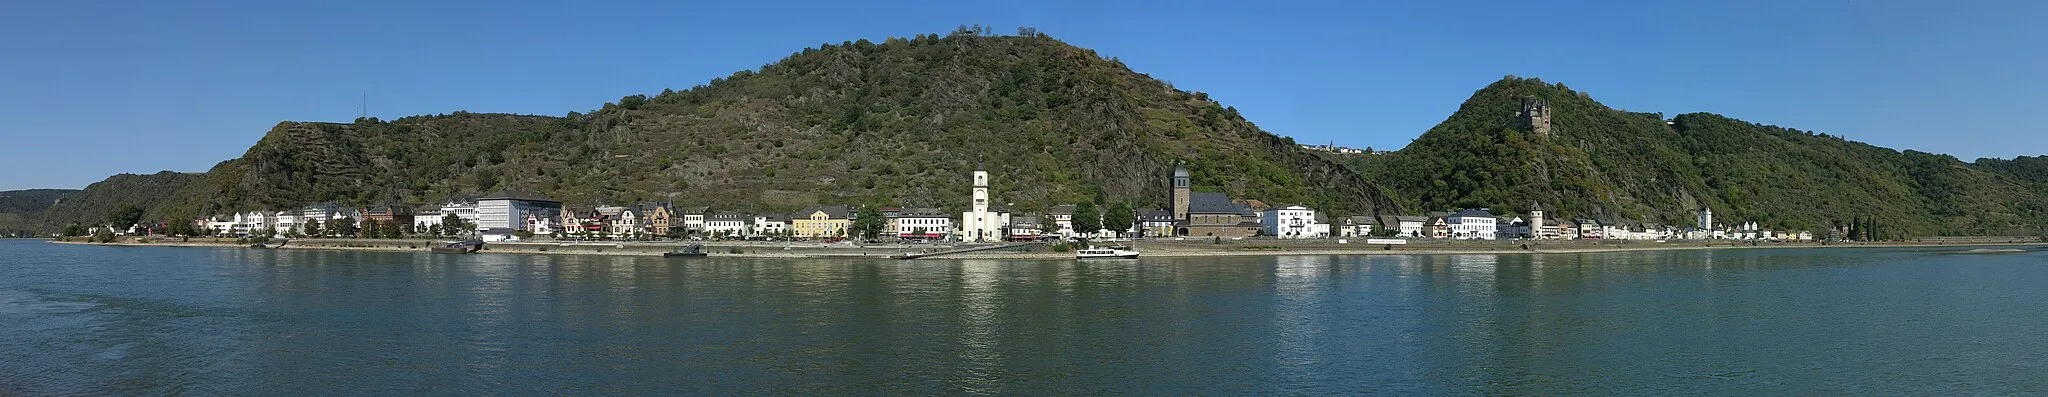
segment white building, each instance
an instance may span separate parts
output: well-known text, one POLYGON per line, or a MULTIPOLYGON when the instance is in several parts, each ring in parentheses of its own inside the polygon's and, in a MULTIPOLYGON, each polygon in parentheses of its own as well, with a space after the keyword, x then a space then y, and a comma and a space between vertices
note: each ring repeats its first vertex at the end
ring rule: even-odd
POLYGON ((754 216, 750 231, 752 236, 778 237, 784 235, 789 228, 789 220, 786 215, 776 214, 765 214, 754 216))
POLYGON ((1372 217, 1366 216, 1353 216, 1345 219, 1344 224, 1338 227, 1338 237, 1364 237, 1371 236, 1375 229, 1375 222, 1372 217))
POLYGON ((281 233, 300 230, 302 215, 299 211, 278 211, 272 213, 272 229, 281 233))
POLYGON ((477 199, 477 226, 479 230, 504 229, 533 231, 536 227, 527 223, 529 219, 548 218, 557 218, 561 216, 562 206, 560 202, 534 196, 503 194, 496 196, 477 199))
POLYGON ((271 218, 273 213, 265 211, 252 211, 240 215, 238 220, 239 228, 242 233, 254 233, 258 231, 273 230, 274 224, 271 218))
POLYGON ((605 205, 593 208, 595 212, 603 218, 603 228, 605 233, 616 238, 629 238, 637 236, 639 229, 639 217, 629 208, 621 206, 605 205))
MULTIPOLYGON (((990 174, 978 169, 972 173, 972 193, 970 210, 962 214, 958 229, 959 240, 965 242, 1002 242, 1006 235, 1005 227, 1009 222, 1010 215, 1006 212, 992 211, 988 189, 990 174)), ((899 230, 903 227, 899 220, 899 230)), ((951 229, 951 224, 945 226, 951 229)))
POLYGON ((1380 221, 1382 227, 1394 229, 1396 237, 1424 237, 1424 231, 1429 220, 1427 217, 1415 216, 1381 216, 1380 221))
POLYGON ((715 236, 745 236, 749 234, 748 224, 749 217, 735 211, 722 211, 711 215, 704 221, 705 233, 715 236))
MULTIPOLYGON (((896 224, 898 229, 893 231, 898 238, 907 239, 941 239, 954 234, 953 220, 938 208, 907 208, 902 210, 896 224)), ((992 232, 997 233, 992 241, 1000 241, 1003 236, 998 224, 998 229, 992 232)), ((1007 217, 1003 217, 1006 224, 1007 217)), ((972 215, 971 212, 965 215, 972 215)))
POLYGON ((681 215, 681 226, 687 231, 703 232, 707 231, 707 226, 706 222, 709 215, 709 207, 701 207, 695 207, 681 208, 679 211, 681 215))
POLYGON ((1266 234, 1281 239, 1299 239, 1322 238, 1328 237, 1329 231, 1329 224, 1317 222, 1315 210, 1299 205, 1287 205, 1266 210, 1260 218, 1262 231, 1266 234))
POLYGON ((1697 230, 1704 230, 1709 231, 1714 230, 1713 216, 1710 208, 1703 205, 1698 211, 1696 218, 1696 225, 1697 230))
POLYGON ((414 224, 416 230, 420 233, 427 233, 432 227, 441 225, 443 222, 443 213, 441 207, 435 206, 424 206, 416 209, 415 213, 414 224))
POLYGON ((1465 239, 1488 240, 1495 239, 1497 230, 1497 220, 1487 209, 1465 209, 1445 218, 1450 232, 1450 237, 1454 239, 1465 239))

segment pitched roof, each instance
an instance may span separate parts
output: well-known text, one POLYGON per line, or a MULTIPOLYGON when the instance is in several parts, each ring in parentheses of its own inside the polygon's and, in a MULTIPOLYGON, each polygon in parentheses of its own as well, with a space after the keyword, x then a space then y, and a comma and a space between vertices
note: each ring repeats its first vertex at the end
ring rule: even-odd
POLYGON ((1192 192, 1189 198, 1189 213, 1214 214, 1242 214, 1250 209, 1234 204, 1225 193, 1211 192, 1192 192))
POLYGON ((1046 214, 1065 215, 1070 215, 1074 213, 1078 205, 1066 204, 1064 205, 1056 205, 1047 209, 1046 214))
POLYGON ((1450 217, 1484 217, 1491 218, 1495 216, 1492 213, 1486 209, 1464 209, 1459 211, 1450 217))
POLYGON ((820 206, 807 208, 796 214, 792 214, 792 219, 808 219, 810 215, 819 212, 823 212, 831 219, 850 219, 852 214, 848 207, 843 205, 835 205, 833 206, 820 206))

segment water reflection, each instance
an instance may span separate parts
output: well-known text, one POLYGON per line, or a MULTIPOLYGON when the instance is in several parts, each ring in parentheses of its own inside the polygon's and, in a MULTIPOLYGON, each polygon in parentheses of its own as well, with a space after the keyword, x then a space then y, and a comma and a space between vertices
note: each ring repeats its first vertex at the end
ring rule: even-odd
POLYGON ((998 289, 999 274, 1004 264, 998 261, 978 260, 967 260, 958 264, 960 297, 959 321, 961 325, 961 331, 956 342, 959 346, 962 363, 956 374, 966 394, 992 394, 1000 392, 1003 375, 1001 368, 1004 359, 999 342, 1001 330, 998 322, 1000 293, 998 289))
POLYGON ((1278 346, 1274 351, 1275 369, 1285 383, 1298 387, 1314 384, 1316 380, 1328 377, 1321 369, 1326 368, 1320 350, 1328 345, 1329 329, 1326 323, 1331 313, 1322 306, 1328 301, 1333 256, 1294 256, 1274 258, 1274 290, 1278 297, 1274 309, 1272 337, 1278 346))
POLYGON ((279 394, 649 394, 931 395, 936 394, 1339 395, 1840 394, 1871 390, 1918 395, 2028 394, 2046 389, 2031 352, 2048 350, 2044 329, 2048 252, 1971 257, 1876 250, 1764 250, 1545 255, 1167 258, 1125 262, 1007 261, 735 260, 670 261, 654 258, 173 249, 140 250, 0 243, 16 255, 0 263, 0 394, 50 395, 279 394))

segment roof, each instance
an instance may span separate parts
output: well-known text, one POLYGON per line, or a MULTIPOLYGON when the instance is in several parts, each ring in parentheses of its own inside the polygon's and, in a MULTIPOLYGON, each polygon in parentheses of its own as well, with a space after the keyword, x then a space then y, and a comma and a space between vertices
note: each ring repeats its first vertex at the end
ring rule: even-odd
POLYGON ((1070 215, 1074 213, 1077 207, 1076 205, 1066 204, 1068 205, 1058 205, 1048 208, 1046 212, 1047 214, 1070 215))
POLYGON ((1172 175, 1176 178, 1190 178, 1190 173, 1184 166, 1176 165, 1172 175))
POLYGON ((790 218, 786 215, 782 214, 762 214, 756 218, 761 218, 760 220, 768 222, 788 222, 790 218))
POLYGON ((1142 221, 1171 221, 1176 220, 1174 214, 1171 210, 1159 209, 1140 211, 1137 218, 1142 221))
POLYGON ((1346 218, 1347 224, 1354 225, 1370 224, 1374 223, 1373 217, 1367 216, 1351 216, 1346 218))
POLYGON ((743 214, 736 211, 721 211, 711 216, 710 219, 727 220, 742 220, 748 218, 743 214))
POLYGON ((1196 213, 1207 214, 1242 214, 1250 210, 1233 203, 1226 194, 1215 192, 1194 192, 1190 194, 1188 212, 1192 214, 1196 213))
POLYGON ((1030 224, 1034 225, 1039 223, 1041 219, 1037 216, 1031 215, 1013 215, 1010 220, 1010 222, 1013 226, 1017 225, 1030 224))
MULTIPOLYGON (((704 214, 709 212, 709 207, 705 206, 700 206, 696 207, 682 207, 675 211, 684 214, 704 214)), ((839 207, 843 208, 845 207, 841 206, 839 207)))
POLYGON ((1449 217, 1457 217, 1461 218, 1470 217, 1482 217, 1491 218, 1495 216, 1492 213, 1486 209, 1463 209, 1452 215, 1449 217))
POLYGON ((852 214, 848 207, 843 205, 837 205, 833 206, 820 206, 807 208, 793 215, 791 219, 808 219, 810 215, 819 212, 824 212, 830 219, 850 219, 852 214))
POLYGON ((900 211, 900 216, 905 217, 946 217, 950 216, 943 212, 943 209, 937 208, 921 207, 923 208, 907 208, 900 211))

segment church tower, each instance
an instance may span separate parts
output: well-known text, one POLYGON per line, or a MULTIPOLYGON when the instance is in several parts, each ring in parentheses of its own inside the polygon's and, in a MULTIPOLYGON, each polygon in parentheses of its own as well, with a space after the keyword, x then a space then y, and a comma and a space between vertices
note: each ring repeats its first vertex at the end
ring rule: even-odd
POLYGON ((1000 242, 1007 234, 1005 230, 1009 223, 1009 215, 1006 210, 992 211, 988 189, 990 178, 989 173, 977 167, 972 176, 972 199, 970 211, 962 213, 959 226, 956 230, 963 242, 1000 242))
POLYGON ((1178 220, 1187 220, 1190 206, 1190 172, 1184 167, 1176 164, 1172 180, 1172 201, 1174 218, 1178 220))
POLYGON ((988 201, 988 184, 989 174, 985 171, 977 169, 973 174, 972 197, 972 211, 979 213, 987 212, 989 208, 988 201))

